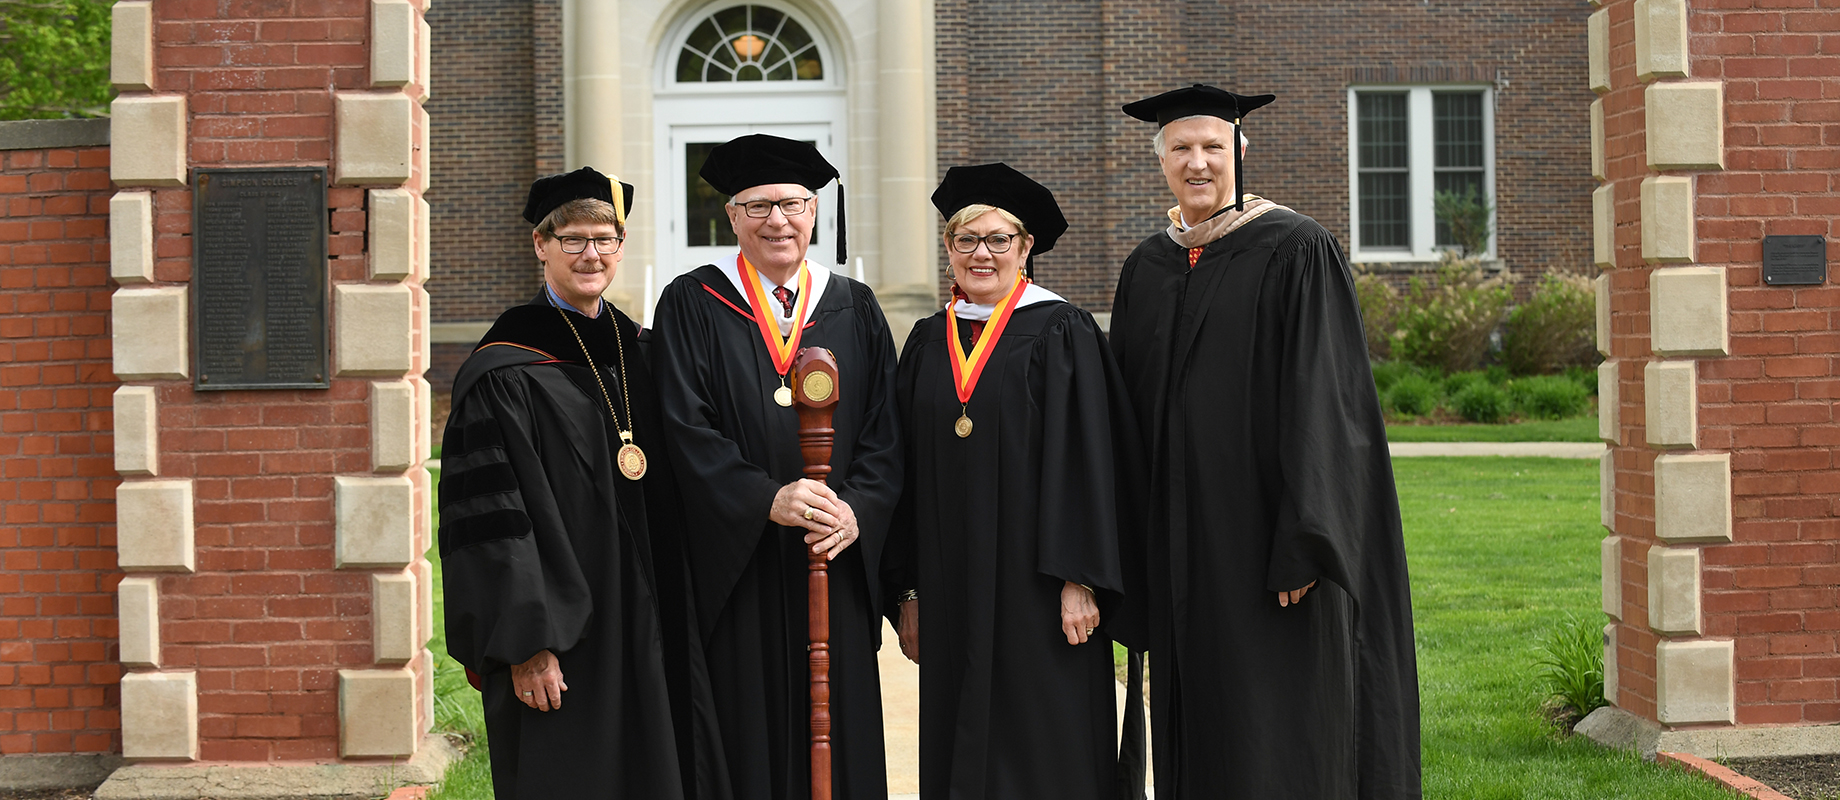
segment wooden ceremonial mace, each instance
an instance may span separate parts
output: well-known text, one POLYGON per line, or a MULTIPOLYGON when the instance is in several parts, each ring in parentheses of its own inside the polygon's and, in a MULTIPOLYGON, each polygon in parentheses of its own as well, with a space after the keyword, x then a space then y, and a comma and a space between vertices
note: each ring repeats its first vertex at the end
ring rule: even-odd
MULTIPOLYGON (((808 602, 810 733, 810 795, 813 800, 832 800, 828 562, 824 554, 812 552, 808 546, 808 602)), ((839 387, 836 361, 829 351, 816 346, 800 349, 794 361, 794 384, 799 426, 798 436, 806 478, 826 484, 835 437, 832 418, 839 387)))

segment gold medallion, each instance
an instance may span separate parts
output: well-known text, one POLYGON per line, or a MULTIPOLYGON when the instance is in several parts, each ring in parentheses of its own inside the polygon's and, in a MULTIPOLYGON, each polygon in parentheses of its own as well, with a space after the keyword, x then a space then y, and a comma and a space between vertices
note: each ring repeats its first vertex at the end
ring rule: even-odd
POLYGON ((619 470, 629 480, 640 480, 647 472, 647 460, 642 450, 634 444, 627 442, 617 451, 616 460, 619 470))
POLYGON ((793 403, 793 395, 792 390, 787 386, 783 385, 776 389, 773 395, 774 401, 779 405, 783 407, 790 407, 793 403))
POLYGON ((973 429, 973 423, 967 416, 961 415, 954 424, 954 431, 959 438, 968 438, 973 429))
POLYGON ((833 382, 829 375, 820 371, 812 371, 805 376, 802 382, 802 387, 807 398, 812 402, 821 403, 829 399, 834 388, 833 382))

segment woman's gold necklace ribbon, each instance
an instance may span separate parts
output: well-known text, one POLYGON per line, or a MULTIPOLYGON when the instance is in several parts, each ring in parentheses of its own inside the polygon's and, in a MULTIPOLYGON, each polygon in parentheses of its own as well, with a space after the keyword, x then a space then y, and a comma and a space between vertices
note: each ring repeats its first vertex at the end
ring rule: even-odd
POLYGON ((794 358, 798 351, 811 294, 811 274, 804 262, 799 263, 797 298, 793 311, 790 332, 782 337, 776 323, 777 315, 772 312, 757 270, 743 255, 737 255, 737 267, 758 327, 780 378, 780 386, 773 392, 774 402, 783 407, 791 407, 794 395, 789 387, 789 376, 794 358))
POLYGON ((634 420, 631 410, 623 354, 623 346, 616 319, 614 336, 618 355, 623 405, 626 411, 628 425, 621 426, 603 379, 577 330, 566 312, 558 305, 557 310, 580 346, 599 387, 622 443, 615 456, 615 463, 621 474, 629 480, 640 480, 647 472, 647 462, 645 454, 633 441, 632 429, 634 420))
POLYGON ((948 306, 946 312, 948 351, 957 396, 961 403, 961 414, 954 424, 954 432, 961 438, 968 438, 974 426, 968 415, 968 403, 987 363, 1022 296, 1029 281, 1019 271, 1014 285, 998 303, 992 316, 977 339, 970 353, 965 353, 960 343, 957 318, 954 312, 958 301, 956 297, 948 306))

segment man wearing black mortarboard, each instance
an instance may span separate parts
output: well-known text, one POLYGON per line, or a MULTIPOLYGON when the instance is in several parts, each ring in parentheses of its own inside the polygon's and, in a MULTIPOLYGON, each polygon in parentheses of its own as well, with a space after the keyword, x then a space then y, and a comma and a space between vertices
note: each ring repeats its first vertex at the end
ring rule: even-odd
POLYGON ((524 211, 545 284, 530 303, 505 310, 458 372, 443 444, 439 546, 443 567, 447 648, 482 692, 495 797, 539 800, 566 797, 727 798, 711 692, 695 630, 682 544, 681 504, 666 448, 667 434, 654 381, 640 350, 638 325, 601 296, 619 265, 634 188, 587 167, 534 182, 524 211))
POLYGON ((1197 84, 1123 106, 1126 115, 1158 124, 1154 148, 1175 203, 1168 228, 1141 242, 1122 267, 1113 308, 1111 342, 1131 393, 1151 462, 1149 507, 1132 510, 1147 520, 1152 719, 1156 798, 1386 798, 1421 797, 1418 697, 1409 590, 1394 480, 1350 270, 1338 241, 1313 219, 1244 191, 1242 118, 1273 100, 1197 84))
MULTIPOLYGON (((688 554, 733 795, 744 800, 809 798, 807 551, 825 553, 829 558, 832 795, 840 800, 885 797, 886 783, 877 650, 881 604, 877 570, 888 522, 903 480, 892 389, 896 360, 890 330, 869 287, 805 259, 817 213, 817 190, 840 176, 810 143, 756 133, 713 148, 699 175, 728 198, 726 213, 739 243, 736 255, 682 275, 665 288, 657 302, 652 357, 672 438, 670 453, 685 495, 688 554), (828 348, 838 364, 840 384, 828 485, 804 479, 790 379, 793 358, 801 347, 828 348)), ((837 258, 844 263, 844 214, 840 207, 837 258)))

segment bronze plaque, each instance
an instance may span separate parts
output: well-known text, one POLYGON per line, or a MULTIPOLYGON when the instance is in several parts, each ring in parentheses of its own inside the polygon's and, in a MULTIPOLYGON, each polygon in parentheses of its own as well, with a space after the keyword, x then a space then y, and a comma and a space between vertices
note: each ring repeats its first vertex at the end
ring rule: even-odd
POLYGON ((324 168, 268 168, 264 169, 199 169, 195 171, 193 220, 195 388, 205 390, 329 388, 328 322, 327 197, 324 168))
POLYGON ((1765 285, 1773 286, 1788 285, 1817 285, 1826 283, 1826 243, 1824 235, 1769 235, 1762 240, 1762 260, 1765 285))

